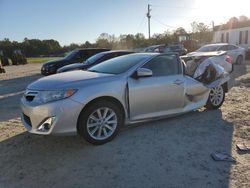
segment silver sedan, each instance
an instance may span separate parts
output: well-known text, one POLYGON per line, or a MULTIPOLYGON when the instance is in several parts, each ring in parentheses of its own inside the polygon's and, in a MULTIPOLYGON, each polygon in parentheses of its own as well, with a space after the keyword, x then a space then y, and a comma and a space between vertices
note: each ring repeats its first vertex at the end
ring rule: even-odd
POLYGON ((211 52, 226 51, 228 55, 232 58, 233 62, 234 63, 238 64, 242 64, 244 62, 245 54, 245 49, 241 47, 232 44, 224 43, 216 43, 214 44, 210 44, 202 46, 202 47, 195 51, 188 54, 187 55, 187 56, 191 55, 195 55, 204 52, 211 52))
POLYGON ((86 71, 79 70, 55 75, 42 78, 29 85, 21 101, 22 117, 22 121, 27 130, 32 133, 45 135, 78 133, 84 137, 88 142, 95 144, 103 144, 113 139, 117 134, 121 126, 125 124, 129 124, 163 118, 188 112, 205 106, 210 109, 216 109, 220 107, 224 100, 225 94, 228 90, 225 78, 216 80, 217 85, 212 88, 185 74, 185 67, 179 57, 173 54, 140 53, 128 55, 112 59, 95 66, 86 71))

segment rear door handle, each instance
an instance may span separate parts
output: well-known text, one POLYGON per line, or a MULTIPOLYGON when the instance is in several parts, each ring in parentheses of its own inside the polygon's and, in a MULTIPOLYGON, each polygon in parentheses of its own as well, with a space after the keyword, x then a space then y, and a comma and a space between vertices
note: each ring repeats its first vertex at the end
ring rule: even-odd
POLYGON ((184 83, 184 81, 180 80, 175 80, 174 83, 176 85, 180 85, 184 83))

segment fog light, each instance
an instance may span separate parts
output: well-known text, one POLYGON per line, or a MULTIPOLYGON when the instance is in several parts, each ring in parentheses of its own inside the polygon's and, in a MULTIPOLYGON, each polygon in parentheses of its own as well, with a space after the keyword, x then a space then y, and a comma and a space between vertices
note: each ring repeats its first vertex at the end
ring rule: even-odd
POLYGON ((55 117, 49 117, 51 118, 47 118, 38 128, 38 131, 44 132, 48 132, 50 129, 52 125, 55 120, 55 117))

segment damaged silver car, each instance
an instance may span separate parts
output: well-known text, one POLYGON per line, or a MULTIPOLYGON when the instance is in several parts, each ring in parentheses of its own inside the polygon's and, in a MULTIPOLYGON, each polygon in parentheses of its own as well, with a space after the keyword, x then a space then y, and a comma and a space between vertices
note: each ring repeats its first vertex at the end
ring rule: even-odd
POLYGON ((78 70, 55 75, 42 78, 29 85, 21 101, 22 117, 22 121, 27 130, 32 133, 45 135, 78 133, 84 137, 84 139, 93 144, 103 144, 113 139, 119 131, 120 127, 125 124, 129 124, 163 118, 192 111, 205 106, 210 109, 217 109, 222 105, 225 97, 225 93, 229 90, 228 84, 229 76, 228 72, 232 71, 232 65, 225 54, 212 54, 196 57, 180 58, 174 54, 139 53, 119 57, 106 61, 91 68, 87 71, 78 70))

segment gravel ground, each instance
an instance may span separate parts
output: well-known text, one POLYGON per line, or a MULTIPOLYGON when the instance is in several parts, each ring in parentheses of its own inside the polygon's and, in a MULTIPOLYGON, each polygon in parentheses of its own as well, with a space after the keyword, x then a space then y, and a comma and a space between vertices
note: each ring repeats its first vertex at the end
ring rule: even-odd
POLYGON ((243 143, 250 144, 250 62, 245 65, 235 67, 235 73, 231 76, 236 78, 235 85, 226 96, 225 104, 219 110, 209 111, 202 109, 174 118, 146 123, 124 128, 115 140, 102 146, 94 146, 87 143, 77 136, 63 137, 33 135, 26 132, 21 124, 19 116, 19 100, 26 86, 31 82, 40 77, 40 64, 32 64, 21 66, 14 66, 6 67, 7 74, 0 74, 0 168, 0 187, 73 187, 150 187, 154 188, 161 187, 210 187, 214 188, 229 187, 237 188, 241 187, 250 188, 250 153, 237 152, 236 143, 243 143), (216 151, 228 153, 236 159, 236 163, 228 162, 216 162, 211 159, 210 154, 216 151))

